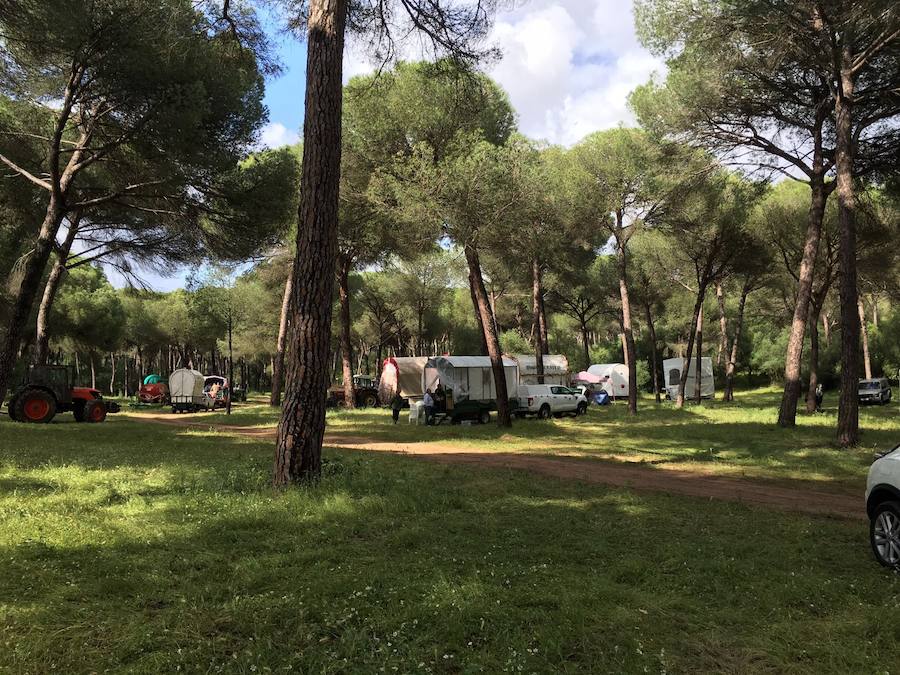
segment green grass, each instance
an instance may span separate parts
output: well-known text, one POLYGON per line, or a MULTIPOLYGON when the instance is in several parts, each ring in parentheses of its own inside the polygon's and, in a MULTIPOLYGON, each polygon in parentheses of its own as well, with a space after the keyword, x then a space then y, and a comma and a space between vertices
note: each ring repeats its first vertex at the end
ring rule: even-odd
MULTIPOLYGON (((389 411, 379 409, 329 413, 328 434, 334 438, 365 437, 375 441, 413 444, 431 442, 490 451, 519 452, 555 455, 565 454, 623 461, 647 462, 660 466, 772 479, 815 480, 849 490, 860 490, 875 451, 893 448, 900 440, 900 417, 896 406, 861 408, 862 445, 852 450, 839 449, 834 440, 837 407, 827 407, 822 414, 799 414, 797 427, 788 431, 775 427, 780 393, 772 388, 739 393, 736 403, 709 402, 677 411, 670 402, 658 406, 650 398, 642 399, 638 418, 629 419, 624 404, 592 409, 585 418, 542 421, 532 419, 517 421, 512 430, 500 430, 494 425, 466 427, 430 427, 408 425, 405 412, 398 426, 391 425, 389 411)), ((222 411, 198 417, 197 423, 263 427, 276 425, 278 412, 258 400, 235 408, 230 420, 222 411)))
MULTIPOLYGON (((600 488, 516 473, 448 467, 400 456, 328 451, 325 476, 318 487, 275 493, 268 487, 272 445, 212 432, 181 430, 120 418, 103 425, 16 425, 0 417, 0 672, 308 672, 312 673, 683 672, 886 672, 900 662, 900 577, 876 566, 868 550, 865 524, 765 511, 737 505, 600 488)), ((575 435, 589 428, 578 421, 517 425, 513 434, 575 435)), ((706 412, 695 410, 670 418, 688 433, 706 434, 706 412)), ((475 434, 486 443, 499 443, 492 429, 403 429, 402 433, 475 434)), ((371 412, 334 416, 332 426, 353 428, 371 412)), ((653 424, 628 422, 613 410, 615 425, 638 424, 646 436, 653 424)), ((583 423, 602 426, 603 411, 583 423)), ((747 437, 739 425, 733 438, 747 437)))

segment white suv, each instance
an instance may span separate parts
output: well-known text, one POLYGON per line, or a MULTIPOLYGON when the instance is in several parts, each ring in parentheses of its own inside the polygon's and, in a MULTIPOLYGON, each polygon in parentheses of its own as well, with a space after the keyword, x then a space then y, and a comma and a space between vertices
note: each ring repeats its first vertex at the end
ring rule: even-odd
POLYGON ((866 507, 870 522, 870 540, 875 558, 884 566, 895 568, 900 567, 900 445, 892 450, 879 456, 871 466, 868 474, 866 494, 866 507))
POLYGON ((588 405, 586 397, 578 391, 561 385, 521 385, 519 389, 518 396, 520 407, 516 412, 517 416, 536 415, 542 419, 547 419, 552 415, 559 417, 565 414, 582 415, 587 411, 588 405))

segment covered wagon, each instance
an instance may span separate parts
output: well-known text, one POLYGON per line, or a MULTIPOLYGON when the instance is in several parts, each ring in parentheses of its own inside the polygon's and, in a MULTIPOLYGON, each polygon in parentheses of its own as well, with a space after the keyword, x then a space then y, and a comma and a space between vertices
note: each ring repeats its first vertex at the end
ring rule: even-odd
MULTIPOLYGON (((497 410, 497 393, 490 358, 482 356, 440 356, 429 358, 424 368, 423 389, 434 392, 439 383, 447 393, 447 408, 446 413, 453 423, 469 418, 484 423, 490 420, 490 411, 497 410)), ((513 358, 503 357, 503 363, 507 392, 511 407, 515 409, 518 387, 518 364, 513 358)))
POLYGON ((173 413, 182 412, 195 412, 206 407, 206 396, 204 392, 205 379, 202 373, 192 369, 182 368, 172 372, 169 378, 169 395, 173 413))

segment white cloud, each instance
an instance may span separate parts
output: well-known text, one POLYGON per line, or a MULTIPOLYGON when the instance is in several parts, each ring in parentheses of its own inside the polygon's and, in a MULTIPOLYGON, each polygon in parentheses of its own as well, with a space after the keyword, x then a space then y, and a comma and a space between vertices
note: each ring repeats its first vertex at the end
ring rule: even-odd
POLYGON ((519 117, 521 131, 530 136, 569 146, 590 132, 635 122, 627 106, 627 95, 638 85, 647 81, 652 74, 664 71, 664 64, 641 47, 636 38, 630 3, 619 0, 534 0, 498 17, 492 38, 503 51, 503 59, 489 72, 508 92, 519 117))
POLYGON ((264 126, 261 132, 259 143, 261 147, 272 148, 277 148, 283 146, 296 144, 300 139, 299 135, 296 131, 292 131, 279 122, 270 122, 264 126))

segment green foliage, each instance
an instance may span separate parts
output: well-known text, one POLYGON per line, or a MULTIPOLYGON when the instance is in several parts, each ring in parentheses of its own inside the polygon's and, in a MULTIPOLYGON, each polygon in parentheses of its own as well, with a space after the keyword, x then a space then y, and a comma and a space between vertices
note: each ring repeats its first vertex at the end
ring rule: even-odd
POLYGON ((102 271, 90 266, 81 266, 68 272, 66 282, 61 288, 50 313, 50 324, 53 336, 68 340, 80 350, 107 352, 118 350, 125 334, 126 314, 118 294, 109 283, 102 271))

